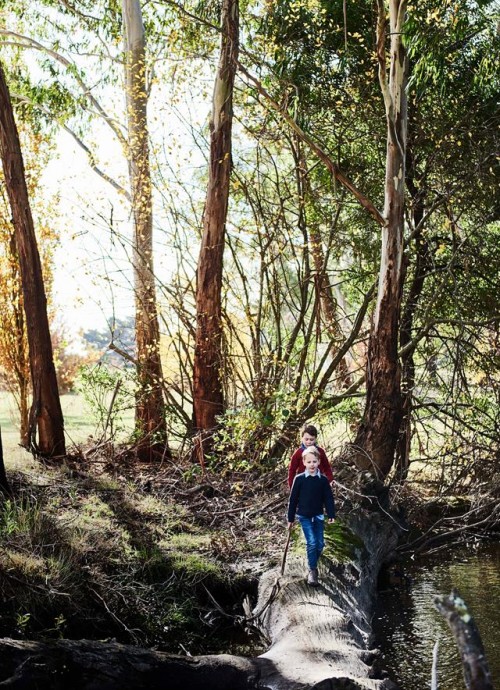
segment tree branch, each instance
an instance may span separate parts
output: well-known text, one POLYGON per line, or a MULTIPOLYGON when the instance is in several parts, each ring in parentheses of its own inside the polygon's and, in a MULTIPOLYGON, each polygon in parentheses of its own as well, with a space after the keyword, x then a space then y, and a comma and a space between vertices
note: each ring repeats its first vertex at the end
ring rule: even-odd
POLYGON ((434 601, 436 609, 442 614, 450 628, 457 644, 462 660, 465 683, 467 690, 493 690, 492 680, 480 634, 474 620, 470 614, 467 605, 455 589, 449 596, 437 597, 434 601))

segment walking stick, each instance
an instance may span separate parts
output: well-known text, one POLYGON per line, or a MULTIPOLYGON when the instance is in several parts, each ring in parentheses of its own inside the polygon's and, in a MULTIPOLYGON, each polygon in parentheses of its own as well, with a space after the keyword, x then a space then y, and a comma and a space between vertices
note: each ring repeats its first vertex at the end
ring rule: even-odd
POLYGON ((282 559, 280 575, 283 576, 284 572, 286 559, 291 539, 292 529, 293 529, 293 525, 292 525, 288 527, 288 534, 286 543, 282 559))

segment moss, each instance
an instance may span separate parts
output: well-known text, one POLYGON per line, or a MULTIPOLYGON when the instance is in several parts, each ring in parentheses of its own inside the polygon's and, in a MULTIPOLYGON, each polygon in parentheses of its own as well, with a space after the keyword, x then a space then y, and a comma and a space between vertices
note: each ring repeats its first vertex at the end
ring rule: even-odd
POLYGON ((207 575, 219 577, 220 578, 223 574, 221 568, 214 562, 197 554, 187 554, 180 551, 171 555, 172 562, 175 568, 182 571, 189 576, 194 576, 198 579, 207 575))
POLYGON ((338 519, 332 524, 327 523, 325 526, 325 556, 338 563, 346 563, 355 560, 357 550, 363 547, 363 542, 354 532, 341 521, 338 519))

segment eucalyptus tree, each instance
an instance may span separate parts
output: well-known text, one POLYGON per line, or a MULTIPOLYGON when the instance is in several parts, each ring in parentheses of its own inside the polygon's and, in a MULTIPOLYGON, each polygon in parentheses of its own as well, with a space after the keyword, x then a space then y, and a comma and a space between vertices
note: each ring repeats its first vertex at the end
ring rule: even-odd
POLYGON ((195 429, 205 432, 213 430, 217 424, 217 418, 224 410, 222 375, 222 293, 223 260, 225 245, 226 223, 229 195, 230 174, 232 165, 231 152, 233 92, 237 64, 239 43, 239 0, 223 0, 221 11, 221 40, 220 57, 214 87, 210 128, 210 153, 208 183, 206 201, 203 217, 203 232, 197 270, 196 301, 196 335, 193 368, 193 416, 195 429))
POLYGON ((137 371, 136 420, 136 434, 142 452, 154 443, 167 444, 163 394, 164 384, 159 351, 160 345, 152 244, 152 199, 148 141, 147 104, 151 86, 151 57, 147 50, 145 29, 139 2, 123 0, 121 11, 117 4, 73 3, 34 3, 28 8, 13 4, 11 17, 18 15, 19 30, 13 30, 11 25, 1 30, 2 44, 43 56, 40 66, 44 75, 40 85, 24 76, 25 89, 18 94, 18 101, 22 107, 30 107, 42 118, 56 123, 69 133, 87 155, 92 169, 116 191, 130 206, 133 224, 132 257, 136 319, 136 351, 134 359, 137 371), (85 143, 85 129, 99 118, 122 150, 129 174, 128 184, 123 184, 118 177, 98 164, 98 153, 85 143), (125 113, 116 114, 110 110, 114 86, 124 81, 119 90, 126 103, 125 113), (92 85, 88 80, 92 70, 97 78, 92 85))
POLYGON ((154 269, 153 264, 153 216, 152 185, 150 169, 147 115, 147 88, 146 37, 140 4, 139 0, 122 0, 125 53, 125 89, 126 93, 128 133, 127 159, 129 171, 132 210, 134 219, 133 248, 133 257, 137 370, 138 382, 136 409, 136 430, 143 449, 166 442, 166 427, 163 392, 163 376, 160 355, 160 342, 154 269))
POLYGON ((28 432, 30 449, 46 457, 61 456, 65 454, 64 424, 54 364, 47 310, 47 302, 39 253, 33 223, 18 132, 3 68, 0 63, 0 147, 5 183, 12 211, 12 220, 23 290, 23 300, 26 317, 32 390, 32 403, 30 411, 28 432))
POLYGON ((385 193, 381 245, 381 254, 377 298, 369 344, 365 410, 354 444, 360 451, 355 454, 356 465, 373 470, 376 475, 386 478, 392 467, 403 413, 400 385, 400 366, 398 352, 399 324, 404 273, 403 262, 404 213, 406 165, 408 64, 403 34, 407 5, 405 0, 389 0, 389 22, 387 22, 385 1, 378 0, 377 43, 377 54, 379 65, 379 81, 384 102, 387 126, 387 146, 385 172, 385 193), (390 37, 390 47, 387 51, 387 30, 390 37), (390 62, 386 61, 388 51, 390 56, 390 62))

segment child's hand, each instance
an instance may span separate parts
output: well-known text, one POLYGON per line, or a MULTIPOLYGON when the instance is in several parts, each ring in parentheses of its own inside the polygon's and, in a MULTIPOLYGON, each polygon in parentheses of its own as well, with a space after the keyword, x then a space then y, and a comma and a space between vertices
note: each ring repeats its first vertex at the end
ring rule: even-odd
POLYGON ((329 518, 328 521, 329 524, 331 524, 335 522, 335 518, 329 518))
POLYGON ((291 530, 293 528, 294 524, 294 522, 288 522, 288 529, 291 530))

